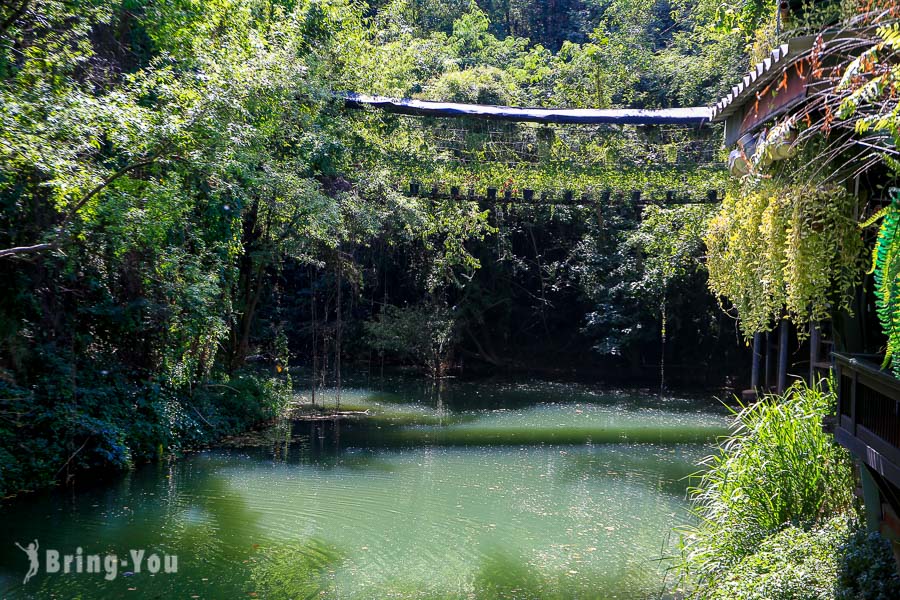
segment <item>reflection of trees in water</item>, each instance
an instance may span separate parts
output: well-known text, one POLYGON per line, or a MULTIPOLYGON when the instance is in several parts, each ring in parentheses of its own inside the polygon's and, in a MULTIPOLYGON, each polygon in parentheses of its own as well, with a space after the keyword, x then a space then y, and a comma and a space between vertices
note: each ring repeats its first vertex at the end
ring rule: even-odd
POLYGON ((302 543, 279 545, 262 551, 254 558, 251 568, 251 578, 255 591, 260 597, 275 600, 292 600, 320 598, 334 590, 334 574, 343 559, 342 554, 335 546, 317 538, 311 538, 302 543))
POLYGON ((507 548, 497 546, 486 550, 483 554, 482 562, 474 577, 473 586, 474 598, 493 600, 560 600, 574 598, 592 598, 614 591, 616 598, 646 598, 651 591, 649 578, 656 573, 646 565, 637 563, 626 565, 624 573, 619 572, 604 574, 597 572, 584 572, 583 567, 575 569, 566 568, 551 570, 544 569, 507 548))
POLYGON ((23 589, 3 591, 3 597, 48 597, 52 594, 67 597, 119 597, 129 593, 129 587, 144 595, 179 596, 190 594, 234 595, 236 582, 250 581, 248 564, 254 553, 253 543, 265 545, 266 541, 259 523, 263 513, 251 510, 243 499, 229 489, 228 481, 220 473, 223 468, 235 465, 225 456, 198 455, 187 460, 156 463, 126 474, 102 487, 81 491, 71 498, 71 507, 61 514, 59 508, 65 492, 51 493, 16 509, 18 517, 5 523, 13 537, 38 536, 43 548, 58 550, 62 554, 74 554, 77 547, 83 548, 84 554, 114 554, 130 562, 126 568, 118 564, 116 580, 106 581, 101 573, 40 574, 23 589), (148 576, 146 560, 153 553, 178 556, 178 573, 148 576), (133 569, 130 550, 145 550, 142 573, 125 574, 133 569))

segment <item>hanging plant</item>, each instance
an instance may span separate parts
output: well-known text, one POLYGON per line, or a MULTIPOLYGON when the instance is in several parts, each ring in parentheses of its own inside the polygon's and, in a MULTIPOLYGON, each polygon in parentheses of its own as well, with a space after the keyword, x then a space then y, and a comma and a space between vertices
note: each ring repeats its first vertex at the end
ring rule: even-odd
POLYGON ((785 315, 803 331, 810 321, 827 319, 835 307, 849 309, 852 292, 863 270, 863 242, 854 219, 855 198, 839 186, 780 185, 770 180, 760 180, 727 195, 717 216, 710 222, 706 235, 710 289, 723 301, 727 300, 736 310, 743 333, 749 338, 754 333, 768 330, 785 315))
POLYGON ((872 268, 870 272, 874 272, 877 315, 883 331, 888 338, 883 368, 890 366, 894 375, 900 377, 900 235, 900 194, 895 192, 893 202, 862 224, 861 227, 867 227, 879 221, 881 225, 872 254, 872 268))

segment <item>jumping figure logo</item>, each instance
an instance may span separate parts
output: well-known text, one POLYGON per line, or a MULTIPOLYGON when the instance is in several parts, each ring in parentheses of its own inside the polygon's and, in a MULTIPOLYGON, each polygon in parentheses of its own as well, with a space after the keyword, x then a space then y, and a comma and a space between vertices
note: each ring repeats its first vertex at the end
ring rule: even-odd
POLYGON ((26 553, 30 562, 29 568, 24 578, 23 585, 27 583, 31 577, 37 574, 39 567, 38 549, 39 547, 38 541, 36 538, 33 542, 28 544, 27 548, 23 547, 17 542, 14 544, 21 550, 26 553))

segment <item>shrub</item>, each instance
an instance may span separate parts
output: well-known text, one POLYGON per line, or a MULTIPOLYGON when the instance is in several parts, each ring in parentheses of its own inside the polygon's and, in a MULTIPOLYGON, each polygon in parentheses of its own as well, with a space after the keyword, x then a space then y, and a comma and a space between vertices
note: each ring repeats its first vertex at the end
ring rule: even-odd
POLYGON ((695 596, 710 600, 888 600, 900 597, 900 580, 889 544, 878 534, 867 534, 856 519, 842 514, 810 529, 789 526, 762 541, 757 551, 736 563, 713 584, 696 590, 695 596))
POLYGON ((718 452, 703 462, 707 469, 691 492, 696 525, 682 533, 682 575, 702 586, 714 584, 725 572, 744 558, 753 554, 766 537, 780 530, 785 524, 808 525, 843 512, 852 504, 852 469, 848 453, 836 444, 831 436, 822 431, 821 420, 834 406, 834 394, 797 383, 782 396, 766 395, 756 403, 736 411, 732 434, 722 443, 718 452))
POLYGON ((457 335, 457 324, 452 310, 439 303, 423 303, 402 308, 387 304, 377 318, 366 323, 366 328, 370 345, 380 352, 392 353, 407 361, 420 364, 433 377, 442 377, 447 368, 457 335))
POLYGON ((863 530, 856 530, 839 550, 840 559, 840 569, 837 575, 834 599, 839 600, 887 600, 900 598, 900 577, 889 543, 877 533, 870 534, 863 530))
POLYGON ((101 370, 85 365, 77 372, 76 386, 68 388, 58 383, 62 377, 46 375, 31 391, 0 381, 0 497, 29 489, 44 487, 65 476, 90 470, 97 473, 128 468, 156 457, 165 451, 172 452, 211 443, 224 436, 238 433, 275 416, 290 396, 290 381, 276 380, 264 374, 244 372, 218 383, 208 383, 191 390, 156 379, 133 382, 127 374, 113 368, 101 370))
POLYGON ((744 558, 731 568, 726 576, 703 596, 711 600, 831 600, 834 596, 834 585, 839 569, 837 551, 848 535, 851 524, 845 517, 836 517, 818 527, 808 530, 796 527, 789 527, 767 538, 761 543, 757 552, 744 558))

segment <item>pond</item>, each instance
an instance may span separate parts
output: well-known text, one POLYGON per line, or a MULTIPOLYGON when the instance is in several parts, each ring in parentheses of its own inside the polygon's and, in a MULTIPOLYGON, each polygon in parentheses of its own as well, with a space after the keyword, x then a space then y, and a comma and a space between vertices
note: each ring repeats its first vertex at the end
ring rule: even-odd
MULTIPOLYGON (((368 416, 341 421, 295 422, 243 440, 239 445, 199 452, 179 460, 141 467, 111 482, 75 492, 60 490, 23 497, 1 509, 4 533, 0 550, 0 597, 26 597, 337 598, 655 598, 663 588, 667 562, 677 543, 671 528, 686 522, 686 478, 727 427, 726 409, 711 398, 660 397, 568 383, 528 382, 448 382, 440 390, 412 380, 393 379, 341 391, 342 408, 368 411, 368 416), (37 538, 41 571, 23 586, 29 558, 13 542, 25 545, 37 538), (60 553, 60 573, 45 574, 45 550, 60 553), (166 559, 177 555, 177 572, 165 573, 166 559), (130 551, 144 551, 139 572, 130 551), (63 573, 65 555, 73 555, 69 574, 63 573), (87 572, 88 556, 97 556, 92 574, 87 572), (107 554, 118 556, 107 566, 107 554)), ((332 404, 336 398, 320 392, 318 398, 332 404)))

